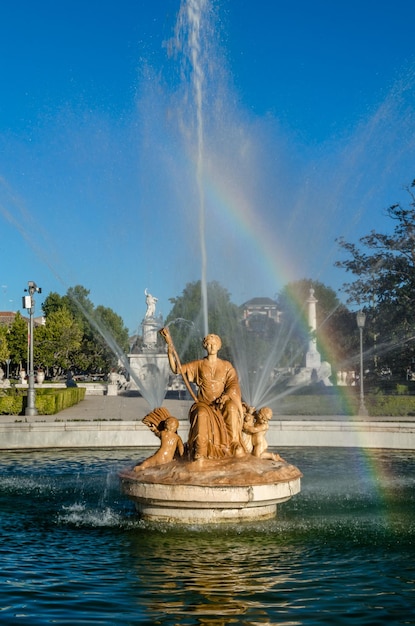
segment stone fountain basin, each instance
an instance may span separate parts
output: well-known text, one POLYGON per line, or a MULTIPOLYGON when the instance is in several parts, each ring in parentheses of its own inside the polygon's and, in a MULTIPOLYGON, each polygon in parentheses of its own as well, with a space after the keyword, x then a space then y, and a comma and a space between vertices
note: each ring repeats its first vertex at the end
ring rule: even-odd
POLYGON ((231 458, 190 462, 180 460, 139 471, 125 470, 120 475, 122 492, 133 501, 141 517, 148 520, 189 524, 218 523, 238 521, 252 521, 268 519, 275 517, 278 504, 285 502, 300 491, 302 474, 298 468, 284 461, 275 461, 256 458, 251 455, 246 455, 241 458, 231 458))

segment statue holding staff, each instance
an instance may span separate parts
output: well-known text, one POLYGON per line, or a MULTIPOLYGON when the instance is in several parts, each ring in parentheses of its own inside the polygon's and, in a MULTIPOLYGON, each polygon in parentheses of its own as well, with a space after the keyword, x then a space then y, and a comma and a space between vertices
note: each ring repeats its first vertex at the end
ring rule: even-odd
POLYGON ((210 334, 203 339, 203 346, 207 353, 205 358, 192 361, 186 364, 181 364, 174 346, 168 328, 163 328, 160 333, 166 341, 168 348, 168 356, 171 369, 175 374, 180 373, 186 385, 191 390, 190 383, 194 382, 198 387, 197 397, 191 392, 195 401, 189 412, 190 426, 188 441, 188 450, 191 458, 195 460, 220 458, 226 456, 241 456, 246 453, 242 440, 243 414, 241 395, 238 377, 236 371, 230 362, 219 358, 217 354, 221 347, 221 340, 218 335, 210 334))

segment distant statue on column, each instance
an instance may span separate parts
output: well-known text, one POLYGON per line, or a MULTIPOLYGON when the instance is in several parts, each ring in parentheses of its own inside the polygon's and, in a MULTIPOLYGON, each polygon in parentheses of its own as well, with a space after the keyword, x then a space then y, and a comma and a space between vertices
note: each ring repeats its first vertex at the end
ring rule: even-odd
POLYGON ((155 317, 156 304, 158 300, 157 298, 153 296, 145 289, 146 301, 147 308, 145 316, 146 319, 155 317))

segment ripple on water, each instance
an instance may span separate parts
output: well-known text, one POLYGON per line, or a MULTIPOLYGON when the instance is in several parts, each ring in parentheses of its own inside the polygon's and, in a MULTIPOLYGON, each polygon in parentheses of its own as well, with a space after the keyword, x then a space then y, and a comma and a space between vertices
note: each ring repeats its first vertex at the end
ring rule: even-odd
POLYGON ((89 459, 87 452, 64 454, 11 453, 0 458, 0 621, 6 623, 46 624, 146 624, 210 626, 269 624, 370 624, 411 623, 411 608, 415 591, 414 560, 415 554, 413 453, 377 456, 378 464, 389 471, 379 473, 378 482, 363 475, 356 481, 356 451, 324 451, 325 472, 321 472, 321 451, 292 449, 284 452, 304 473, 302 493, 279 507, 277 519, 259 523, 214 527, 195 526, 185 527, 149 524, 137 518, 132 503, 120 493, 117 472, 131 462, 131 451, 94 451, 89 459))

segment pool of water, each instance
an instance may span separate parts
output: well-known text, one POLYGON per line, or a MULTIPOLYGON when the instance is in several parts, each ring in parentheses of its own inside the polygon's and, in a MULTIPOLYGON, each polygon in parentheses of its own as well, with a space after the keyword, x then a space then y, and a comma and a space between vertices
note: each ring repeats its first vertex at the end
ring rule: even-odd
POLYGON ((415 624, 415 452, 354 449, 292 448, 278 451, 303 471, 302 492, 278 508, 277 519, 257 524, 217 527, 179 527, 148 525, 137 518, 133 504, 120 493, 118 472, 147 454, 130 450, 5 452, 0 454, 0 624, 137 625, 141 624, 222 626, 226 624, 257 625, 346 624, 415 624))

